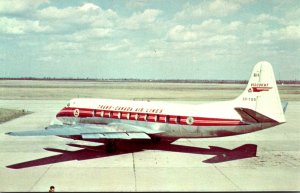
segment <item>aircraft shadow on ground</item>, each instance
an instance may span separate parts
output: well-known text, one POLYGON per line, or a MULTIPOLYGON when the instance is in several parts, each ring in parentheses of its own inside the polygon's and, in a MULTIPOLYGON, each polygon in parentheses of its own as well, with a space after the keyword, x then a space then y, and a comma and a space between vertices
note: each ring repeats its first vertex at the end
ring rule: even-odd
POLYGON ((96 146, 90 146, 74 144, 66 144, 70 146, 82 148, 82 149, 74 151, 63 150, 59 149, 51 148, 44 148, 45 150, 60 153, 56 155, 24 162, 6 166, 7 168, 16 169, 20 169, 39 166, 77 160, 78 161, 94 159, 107 157, 125 154, 132 153, 140 152, 146 150, 160 150, 165 151, 185 153, 195 154, 210 155, 214 156, 202 162, 207 163, 217 163, 235 160, 248 158, 252 157, 256 157, 257 145, 253 144, 245 144, 236 148, 232 149, 228 149, 220 147, 213 146, 209 146, 209 148, 201 148, 197 147, 187 146, 172 144, 173 141, 162 141, 159 143, 155 143, 147 141, 140 141, 119 141, 117 144, 117 150, 112 153, 106 153, 104 145, 96 146))

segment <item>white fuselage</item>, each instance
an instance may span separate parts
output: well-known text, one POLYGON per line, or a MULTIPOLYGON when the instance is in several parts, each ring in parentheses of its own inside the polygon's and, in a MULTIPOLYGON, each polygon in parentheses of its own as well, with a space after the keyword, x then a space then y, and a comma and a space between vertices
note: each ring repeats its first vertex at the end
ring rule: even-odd
POLYGON ((140 126, 156 131, 163 131, 162 133, 154 134, 160 137, 192 138, 211 137, 218 137, 242 134, 251 132, 274 126, 274 123, 252 123, 252 124, 244 122, 239 114, 235 110, 235 100, 194 105, 190 104, 182 104, 158 102, 137 101, 104 99, 82 98, 72 99, 68 105, 57 114, 57 118, 65 124, 75 124, 79 123, 98 124, 108 124, 117 123, 140 126))

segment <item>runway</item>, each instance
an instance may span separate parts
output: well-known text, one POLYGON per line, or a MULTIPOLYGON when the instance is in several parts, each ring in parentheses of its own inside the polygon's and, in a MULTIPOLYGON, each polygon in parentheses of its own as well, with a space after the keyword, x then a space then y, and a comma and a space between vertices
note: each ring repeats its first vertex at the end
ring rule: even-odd
POLYGON ((156 149, 147 147, 143 150, 120 152, 116 154, 107 154, 101 150, 84 149, 65 144, 77 144, 93 146, 98 146, 102 144, 70 140, 58 137, 17 137, 5 135, 6 132, 39 129, 43 128, 55 120, 55 114, 66 104, 68 100, 0 100, 1 108, 26 109, 34 113, 0 124, 0 191, 5 192, 13 191, 32 192, 47 191, 51 185, 55 186, 57 191, 176 191, 267 191, 300 190, 300 134, 299 125, 300 101, 290 101, 286 113, 287 123, 275 127, 249 134, 221 138, 199 139, 180 139, 171 144, 199 148, 199 150, 180 152, 162 150, 160 146, 156 149), (247 144, 257 144, 257 157, 253 157, 215 163, 208 163, 202 162, 215 156, 203 153, 210 146, 232 149, 247 144))

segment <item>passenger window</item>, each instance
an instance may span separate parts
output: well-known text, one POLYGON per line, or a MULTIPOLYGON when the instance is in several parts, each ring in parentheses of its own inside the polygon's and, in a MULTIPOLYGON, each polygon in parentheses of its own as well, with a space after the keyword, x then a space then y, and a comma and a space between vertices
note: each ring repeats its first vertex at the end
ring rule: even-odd
POLYGON ((169 121, 169 115, 166 115, 165 120, 166 123, 170 122, 169 121))
POLYGON ((176 123, 180 123, 180 116, 177 116, 176 119, 176 123))
POLYGON ((130 113, 127 114, 127 118, 129 121, 130 117, 130 113))
POLYGON ((154 122, 157 122, 158 118, 158 115, 155 115, 154 118, 154 122))

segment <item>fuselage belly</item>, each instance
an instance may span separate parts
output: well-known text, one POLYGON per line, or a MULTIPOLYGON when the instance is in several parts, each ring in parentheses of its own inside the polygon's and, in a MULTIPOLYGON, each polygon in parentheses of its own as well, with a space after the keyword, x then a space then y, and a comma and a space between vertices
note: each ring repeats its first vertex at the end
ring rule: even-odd
POLYGON ((173 137, 196 138, 221 137, 227 136, 237 135, 251 132, 261 130, 270 126, 264 125, 260 123, 254 124, 242 124, 234 126, 197 126, 185 125, 162 123, 157 123, 141 121, 129 120, 118 120, 112 118, 90 117, 83 118, 73 117, 59 117, 58 119, 65 124, 76 124, 80 123, 85 124, 101 124, 106 125, 111 123, 115 123, 135 125, 145 127, 154 130, 163 132, 155 135, 155 136, 164 137, 173 137))

